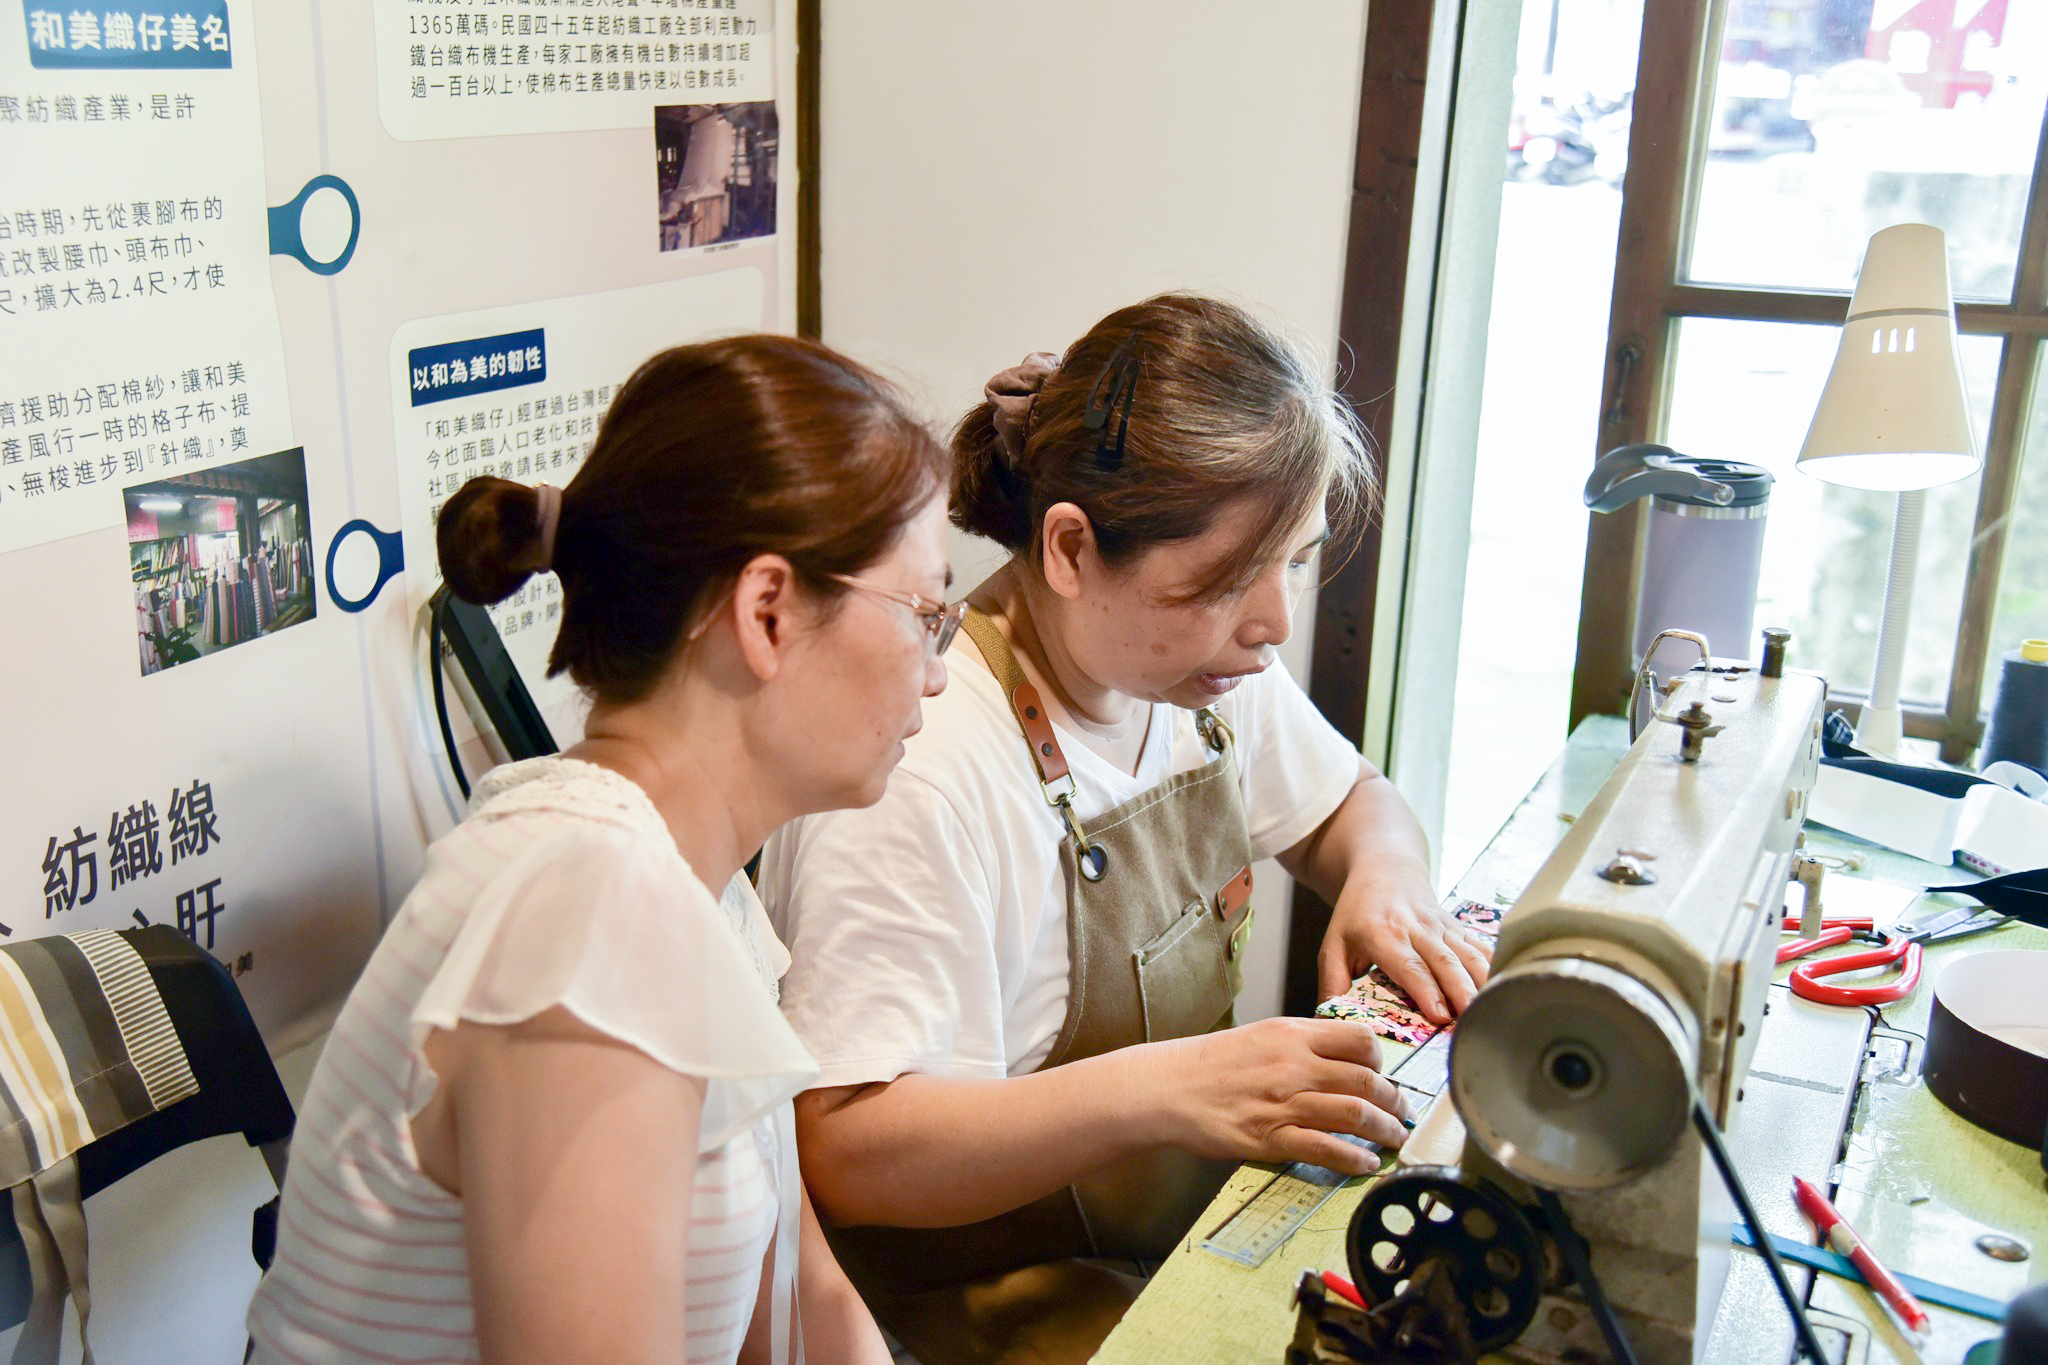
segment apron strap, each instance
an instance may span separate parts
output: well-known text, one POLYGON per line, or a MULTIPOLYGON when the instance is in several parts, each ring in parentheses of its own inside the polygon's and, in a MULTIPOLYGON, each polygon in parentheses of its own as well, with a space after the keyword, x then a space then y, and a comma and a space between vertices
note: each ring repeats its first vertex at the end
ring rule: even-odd
POLYGON ((1072 788, 1071 773, 1037 689, 1027 679, 1013 651, 993 619, 978 610, 969 609, 960 626, 974 642, 996 678, 1030 747, 1033 761, 1047 792, 1047 801, 1057 804, 1056 787, 1062 785, 1070 797, 1072 788))
MULTIPOLYGON (((1046 801, 1062 813, 1075 849, 1077 870, 1089 882, 1099 881, 1107 872, 1107 855, 1088 838, 1072 806, 1074 780, 1039 692, 1025 675, 1012 648, 991 617, 975 608, 964 615, 960 626, 977 647, 1001 687, 1029 747, 1046 801)), ((1197 729, 1219 754, 1227 751, 1235 736, 1214 708, 1204 707, 1197 712, 1197 729)))
POLYGON ((990 616, 971 608, 962 619, 962 628, 978 648, 1001 687, 1027 743, 1046 801, 1061 812, 1074 847, 1077 872, 1092 883, 1107 874, 1107 855, 1089 840, 1072 806, 1074 780, 1037 688, 1026 678, 1014 652, 990 616))

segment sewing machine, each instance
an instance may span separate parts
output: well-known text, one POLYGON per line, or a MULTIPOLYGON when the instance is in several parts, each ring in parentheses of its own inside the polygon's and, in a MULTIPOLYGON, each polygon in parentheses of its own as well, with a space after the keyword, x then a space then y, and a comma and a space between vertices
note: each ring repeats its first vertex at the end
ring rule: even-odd
MULTIPOLYGON (((2039 1152, 1993 1136, 1950 1111, 1920 1081, 1918 1055, 1932 1005, 1925 987, 1886 1009, 1877 1029, 1869 1011, 1812 1004, 1774 984, 1761 1026, 1751 999, 1758 963, 1700 929, 1708 921, 1737 937, 1736 894, 1707 911, 1701 881, 1777 862, 1791 824, 1772 837, 1762 813, 1803 789, 1804 760, 1778 750, 1776 775, 1742 757, 1743 719, 1766 686, 1753 675, 1691 675, 1657 705, 1675 721, 1698 699, 1709 714, 1697 778, 1669 777, 1661 799, 1693 793, 1656 828, 1626 827, 1657 857, 1636 860, 1660 880, 1611 892, 1650 892, 1640 918, 1679 925, 1617 923, 1599 931, 1703 943, 1699 977, 1745 1031, 1722 1028, 1719 1052, 1687 1055, 1695 1084, 1706 1070, 1707 1096, 1765 1227, 1788 1244, 1813 1242, 1813 1228, 1789 1195, 1793 1175, 1821 1184, 1891 1269, 2004 1302, 2039 1277, 2048 1234, 2039 1152), (1760 824, 1700 834, 1725 809, 1755 811, 1760 824), (1750 782, 1762 798, 1728 797, 1723 781, 1750 782), (2037 1251, 2025 1261, 2004 1254, 2017 1245, 2037 1251), (1678 853, 1681 840, 1715 856, 1678 853)), ((1216 1233, 1287 1192, 1284 1169, 1249 1162, 1235 1174, 1098 1353, 1097 1365, 1240 1365, 1249 1362, 1430 1359, 1386 1342, 1363 1349, 1357 1332, 1304 1346, 1304 1322, 1356 1328, 1361 1318, 1319 1279, 1323 1271, 1358 1278, 1357 1214, 1418 1165, 1462 1165, 1500 1192, 1536 1245, 1522 1248, 1542 1271, 1521 1305, 1529 1319, 1487 1317, 1487 1284, 1456 1300, 1461 1320, 1516 1327, 1490 1359, 1599 1361, 1610 1358, 1528 1180, 1515 1176, 1466 1135, 1453 1103, 1439 1102, 1460 1028, 1418 1047, 1388 1042, 1388 1072, 1422 1119, 1389 1176, 1344 1185, 1319 1204, 1299 1181, 1292 1191, 1313 1207, 1265 1258, 1220 1256, 1208 1245, 1216 1233)), ((1591 1246, 1590 1261, 1640 1359, 1735 1365, 1794 1360, 1794 1326, 1758 1253, 1726 1245, 1728 1204, 1692 1133, 1681 1133, 1667 1158, 1630 1183, 1555 1196, 1591 1246), (1711 1335, 1701 1327, 1717 1297, 1711 1335)), ((1558 933, 1537 929, 1543 908, 1606 903, 1606 883, 1584 877, 1613 861, 1617 821, 1641 796, 1647 759, 1676 772, 1684 729, 1653 721, 1633 746, 1627 720, 1594 716, 1581 724, 1534 789, 1454 886, 1459 900, 1518 907, 1498 965, 1539 960, 1558 933)), ((1879 1301, 1858 1284, 1819 1273, 1803 1295, 1829 1358, 1878 1365, 1959 1365, 2000 1329, 1982 1313, 1927 1303, 1934 1333, 1916 1342, 1902 1336, 1879 1301)), ((1968 870, 1921 861, 1808 823, 1803 854, 1830 863, 1826 913, 1891 920, 1913 903, 1912 886, 1974 881, 1968 870)), ((1775 694, 1785 739, 1793 745, 1817 680, 1800 679, 1775 694)), ((1682 1021, 1715 1014, 1686 1000, 1672 969, 1656 967, 1672 984, 1661 1008, 1682 1021)), ((1927 948, 1926 977, 1984 945, 1972 940, 1927 948)), ((2048 951, 2048 932, 2013 924, 2000 942, 2048 951)), ((1409 1189, 1407 1213, 1453 1209, 1409 1189)), ((1500 1239, 1471 1238, 1481 1267, 1500 1239)), ((1644 960, 1651 951, 1625 938, 1617 946, 1644 960)), ((1809 1274, 1793 1264, 1795 1289, 1809 1274)))
POLYGON ((1410 1167, 1371 1187, 1351 1227, 1350 1260, 1374 1303, 1407 1292, 1426 1322, 1453 1304, 1478 1348, 1534 1361, 1608 1357, 1617 1326, 1643 1363, 1701 1360, 1729 1270, 1732 1200, 1695 1131, 1695 1097, 1722 1131, 1734 1125, 1765 1012, 1786 892, 1798 859, 1802 817, 1817 774, 1824 682, 1768 658, 1763 668, 1694 669, 1664 694, 1660 711, 1506 917, 1491 979, 1452 1035, 1450 1092, 1467 1135, 1456 1167, 1410 1167))

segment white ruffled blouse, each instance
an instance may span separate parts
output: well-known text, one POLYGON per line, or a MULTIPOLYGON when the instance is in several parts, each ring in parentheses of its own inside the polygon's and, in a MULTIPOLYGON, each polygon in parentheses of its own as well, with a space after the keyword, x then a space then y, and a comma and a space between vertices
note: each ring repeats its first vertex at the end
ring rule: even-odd
POLYGON ((733 1360, 751 1319, 764 1255, 777 1242, 776 1298, 784 1301, 793 1280, 797 1199, 790 1100, 818 1071, 776 1006, 776 984, 790 961, 743 875, 715 897, 687 865, 647 794, 619 773, 557 755, 501 766, 478 782, 468 819, 429 849, 426 873, 399 911, 337 1021, 302 1107, 283 1204, 277 1257, 250 1311, 258 1361, 473 1361, 476 1351, 460 1202, 421 1171, 409 1127, 438 1084, 421 1048, 430 1032, 460 1023, 515 1024, 557 1005, 678 1072, 706 1081, 691 1224, 686 1311, 690 1361, 733 1360))

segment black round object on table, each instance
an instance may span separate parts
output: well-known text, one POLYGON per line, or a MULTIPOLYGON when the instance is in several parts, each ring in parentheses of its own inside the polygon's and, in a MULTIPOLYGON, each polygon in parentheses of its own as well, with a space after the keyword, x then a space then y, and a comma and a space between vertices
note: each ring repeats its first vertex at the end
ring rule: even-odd
POLYGON ((1369 1188, 1350 1222, 1346 1254, 1353 1279, 1370 1304, 1382 1304, 1399 1294, 1422 1264, 1435 1258, 1447 1262, 1460 1300, 1467 1308, 1472 1337, 1481 1352, 1497 1350, 1521 1336, 1540 1304, 1544 1274, 1543 1252, 1534 1229, 1521 1209, 1497 1186, 1462 1172, 1457 1166, 1406 1166, 1369 1188))
POLYGON ((2008 1141, 2029 1146, 2041 1140, 2048 1123, 2048 1056, 1998 1035, 2021 1029, 2034 1034, 2048 1024, 2048 954, 2033 949, 1980 951, 1947 964, 1935 982, 1923 1073, 1930 1093, 1963 1118, 2008 1141))
POLYGON ((2021 649, 2004 652, 1990 718, 1979 758, 1980 768, 2007 759, 2048 774, 2048 643, 2028 639, 2021 649))
POLYGON ((2018 1295, 2008 1306, 2003 1339, 1997 1365, 2039 1365, 2048 1359, 2048 1284, 2038 1284, 2018 1295))

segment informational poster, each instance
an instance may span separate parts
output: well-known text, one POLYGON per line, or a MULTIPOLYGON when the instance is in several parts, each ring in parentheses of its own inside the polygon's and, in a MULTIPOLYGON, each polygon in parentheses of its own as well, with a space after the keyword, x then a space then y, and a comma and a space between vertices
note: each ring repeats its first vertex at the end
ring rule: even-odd
MULTIPOLYGON (((263 6, 251 0, 0 0, 0 583, 0 699, 13 726, 0 796, 0 939, 143 924, 172 924, 229 966, 275 1052, 321 1035, 422 866, 425 847, 462 815, 428 691, 424 607, 439 583, 432 528, 446 497, 480 473, 567 485, 578 473, 619 385, 656 350, 719 333, 789 329, 793 319, 792 0, 394 0, 263 6)), ((561 743, 577 739, 583 705, 567 681, 543 676, 562 602, 555 579, 544 574, 490 614, 561 743)), ((459 701, 451 722, 472 777, 493 755, 459 701)))
POLYGON ((0 86, 0 329, 0 553, 121 522, 122 488, 145 477, 178 475, 288 445, 292 427, 277 313, 270 278, 256 38, 246 5, 225 0, 175 5, 142 4, 27 7, 24 62, 0 86))
MULTIPOLYGON (((464 482, 483 475, 564 487, 575 477, 618 387, 649 354, 692 337, 678 335, 674 319, 685 318, 705 336, 762 330, 768 302, 761 272, 746 268, 616 291, 407 323, 393 338, 392 381, 403 543, 407 563, 432 563, 439 510, 464 482)), ((545 678, 562 604, 557 579, 544 573, 489 611, 535 700, 557 734, 580 726, 579 694, 566 677, 545 678)), ((426 604, 436 581, 415 573, 405 580, 415 615, 426 604)), ((463 739, 473 731, 468 715, 457 709, 450 724, 463 739)), ((430 748, 442 744, 437 727, 427 734, 430 748)))

